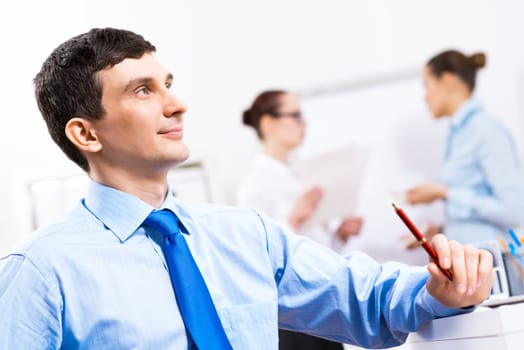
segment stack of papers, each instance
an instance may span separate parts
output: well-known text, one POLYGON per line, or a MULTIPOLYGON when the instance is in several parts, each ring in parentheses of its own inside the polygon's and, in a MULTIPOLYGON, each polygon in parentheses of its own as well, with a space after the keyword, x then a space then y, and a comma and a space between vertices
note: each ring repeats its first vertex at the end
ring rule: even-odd
POLYGON ((323 192, 323 196, 317 209, 313 215, 309 218, 306 224, 313 224, 324 223, 334 218, 346 217, 354 214, 357 207, 360 187, 362 182, 367 159, 367 151, 359 146, 353 144, 344 147, 331 150, 303 159, 296 164, 295 169, 302 184, 305 190, 315 186, 320 187, 323 192))

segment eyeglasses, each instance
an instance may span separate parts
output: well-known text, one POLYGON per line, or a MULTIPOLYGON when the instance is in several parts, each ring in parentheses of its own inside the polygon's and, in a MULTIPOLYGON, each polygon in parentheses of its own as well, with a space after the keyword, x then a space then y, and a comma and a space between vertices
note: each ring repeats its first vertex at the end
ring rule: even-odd
POLYGON ((301 120, 303 118, 302 113, 301 111, 297 111, 295 112, 279 112, 271 114, 273 115, 273 116, 278 118, 279 117, 289 116, 290 117, 301 120))

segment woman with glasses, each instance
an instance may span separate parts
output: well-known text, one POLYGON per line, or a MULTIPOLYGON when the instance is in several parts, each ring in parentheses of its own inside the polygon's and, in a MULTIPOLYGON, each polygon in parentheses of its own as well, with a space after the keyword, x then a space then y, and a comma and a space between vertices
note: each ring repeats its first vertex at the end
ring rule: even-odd
MULTIPOLYGON (((257 96, 250 108, 243 113, 243 124, 254 128, 261 143, 263 152, 255 160, 252 168, 239 186, 237 199, 239 205, 253 207, 281 222, 286 223, 298 234, 306 235, 338 252, 342 251, 351 237, 359 233, 362 223, 362 218, 358 217, 345 218, 335 223, 327 223, 320 225, 304 225, 309 217, 313 214, 322 198, 322 189, 318 187, 303 188, 292 169, 290 155, 303 142, 306 125, 302 116, 298 97, 283 90, 264 91, 257 96)), ((340 344, 303 334, 279 330, 280 349, 344 349, 340 344)))

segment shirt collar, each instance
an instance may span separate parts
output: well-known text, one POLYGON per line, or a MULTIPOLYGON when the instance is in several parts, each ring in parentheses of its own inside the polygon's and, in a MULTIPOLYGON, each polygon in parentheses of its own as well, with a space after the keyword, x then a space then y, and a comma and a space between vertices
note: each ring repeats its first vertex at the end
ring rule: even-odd
POLYGON ((264 153, 257 155, 256 161, 256 165, 261 167, 265 169, 271 169, 273 172, 286 174, 290 173, 290 166, 287 164, 268 155, 264 153))
POLYGON ((451 119, 451 129, 455 129, 459 128, 464 125, 467 121, 477 110, 481 109, 481 105, 477 100, 473 98, 469 98, 469 99, 462 103, 461 105, 453 115, 451 119))
MULTIPOLYGON (((147 217, 155 208, 147 203, 132 195, 116 189, 96 182, 90 179, 89 181, 87 195, 83 202, 85 207, 123 242, 127 240, 141 225, 147 217)), ((186 228, 186 224, 191 218, 187 212, 183 209, 178 201, 173 196, 171 189, 168 189, 168 194, 163 204, 160 209, 168 209, 177 215, 181 224, 181 232, 188 234, 189 232, 186 228)))

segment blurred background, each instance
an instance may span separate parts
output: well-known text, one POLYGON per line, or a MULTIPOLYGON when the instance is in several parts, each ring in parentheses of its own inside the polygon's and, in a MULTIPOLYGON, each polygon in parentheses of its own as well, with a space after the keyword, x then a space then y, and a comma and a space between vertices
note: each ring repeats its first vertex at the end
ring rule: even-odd
MULTIPOLYGON (((421 70, 428 58, 445 49, 454 48, 469 54, 480 50, 487 54, 487 67, 479 72, 476 94, 488 109, 507 125, 515 138, 522 158, 524 151, 524 46, 522 42, 524 3, 516 0, 463 0, 335 1, 287 0, 242 1, 238 0, 204 1, 175 0, 165 1, 36 0, 6 2, 0 6, 0 35, 3 48, 0 67, 0 102, 4 135, 0 140, 0 255, 29 235, 34 228, 81 199, 85 178, 81 171, 52 143, 33 97, 32 79, 47 56, 61 42, 93 27, 118 27, 137 31, 157 47, 157 57, 175 75, 174 90, 189 106, 185 126, 185 139, 192 152, 186 168, 172 178, 174 185, 187 181, 194 200, 206 200, 234 206, 236 185, 260 147, 253 131, 241 125, 241 113, 260 91, 271 88, 287 89, 301 94, 308 127, 305 144, 300 152, 305 156, 350 143, 363 144, 369 151, 368 167, 360 198, 359 213, 367 219, 355 248, 365 250, 381 260, 390 259, 417 261, 417 256, 409 257, 393 243, 404 229, 387 204, 392 194, 433 175, 438 167, 446 125, 432 120, 424 104, 421 70)), ((430 214, 414 213, 418 218, 430 214)), ((438 213, 438 208, 427 208, 438 213)))

